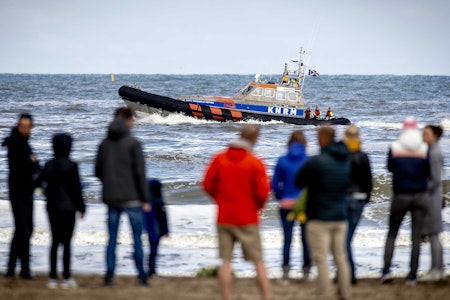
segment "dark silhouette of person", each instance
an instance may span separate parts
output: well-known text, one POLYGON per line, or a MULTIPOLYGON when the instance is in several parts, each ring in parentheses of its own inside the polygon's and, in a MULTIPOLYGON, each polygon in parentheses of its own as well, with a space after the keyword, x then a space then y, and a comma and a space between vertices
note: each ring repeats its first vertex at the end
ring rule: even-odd
POLYGON ((72 145, 72 137, 67 134, 62 133, 54 135, 52 140, 54 153, 54 158, 48 161, 45 165, 36 182, 36 186, 43 186, 47 202, 47 209, 52 235, 52 243, 50 251, 50 273, 47 288, 58 288, 57 275, 57 253, 60 243, 63 247, 63 281, 61 285, 62 288, 76 288, 77 284, 71 277, 71 242, 75 225, 76 215, 77 211, 81 213, 81 218, 84 218, 85 208, 78 168, 78 164, 69 158, 72 145))
POLYGON ((169 234, 168 222, 162 192, 162 183, 156 179, 149 179, 148 184, 149 192, 152 209, 148 212, 144 212, 144 224, 147 232, 150 247, 148 276, 150 277, 157 276, 157 272, 156 259, 157 259, 159 243, 161 238, 169 234))
POLYGON ((14 219, 15 229, 11 244, 8 266, 5 278, 14 278, 17 259, 20 259, 21 265, 20 277, 24 279, 35 279, 30 270, 29 260, 30 252, 30 240, 33 229, 33 190, 34 192, 33 175, 40 170, 39 164, 28 142, 33 124, 32 116, 29 114, 22 114, 19 118, 18 123, 12 130, 10 135, 3 141, 2 146, 8 147, 8 154, 9 176, 8 180, 9 188, 9 195, 14 219))

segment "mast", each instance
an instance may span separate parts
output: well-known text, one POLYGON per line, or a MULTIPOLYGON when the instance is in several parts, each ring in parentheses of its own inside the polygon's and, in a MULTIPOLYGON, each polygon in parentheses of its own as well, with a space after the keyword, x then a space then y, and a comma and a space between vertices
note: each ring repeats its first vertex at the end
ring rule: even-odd
POLYGON ((303 47, 301 47, 299 53, 299 58, 297 59, 292 60, 293 62, 297 64, 298 68, 297 72, 298 76, 297 78, 299 83, 300 89, 303 90, 303 86, 306 75, 306 70, 307 68, 303 61, 303 57, 305 57, 310 54, 309 53, 309 52, 305 50, 303 50, 303 47))

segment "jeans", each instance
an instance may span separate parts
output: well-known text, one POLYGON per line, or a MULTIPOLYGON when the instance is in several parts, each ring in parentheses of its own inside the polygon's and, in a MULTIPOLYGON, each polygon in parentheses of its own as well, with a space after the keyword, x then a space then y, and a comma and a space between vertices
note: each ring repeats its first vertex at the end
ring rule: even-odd
POLYGON ((130 207, 122 208, 112 207, 108 206, 108 224, 109 238, 106 255, 107 268, 106 279, 113 279, 116 261, 116 256, 115 252, 117 243, 117 237, 120 218, 122 211, 128 215, 133 234, 134 246, 134 258, 137 271, 140 279, 145 279, 146 277, 143 267, 143 250, 141 237, 142 233, 142 211, 141 207, 130 207))
POLYGON ((340 295, 342 299, 351 299, 351 291, 348 260, 345 245, 348 225, 346 221, 330 221, 308 220, 307 227, 308 241, 314 262, 316 263, 318 270, 316 289, 317 289, 318 299, 332 299, 331 282, 329 277, 328 256, 328 252, 332 252, 337 269, 337 276, 340 295))
POLYGON ((352 251, 351 244, 354 233, 357 226, 361 217, 366 201, 362 200, 354 199, 350 194, 347 199, 347 210, 348 228, 346 245, 348 254, 348 258, 350 266, 351 277, 352 281, 356 279, 355 274, 355 268, 352 251))
MULTIPOLYGON (((283 253, 283 266, 288 266, 290 259, 290 248, 292 240, 293 226, 294 228, 295 221, 288 221, 286 217, 290 211, 285 209, 280 209, 280 216, 282 224, 284 236, 283 253)), ((307 246, 306 231, 305 224, 300 224, 301 229, 300 236, 301 234, 301 239, 303 251, 303 268, 311 266, 311 260, 308 245, 307 246)))

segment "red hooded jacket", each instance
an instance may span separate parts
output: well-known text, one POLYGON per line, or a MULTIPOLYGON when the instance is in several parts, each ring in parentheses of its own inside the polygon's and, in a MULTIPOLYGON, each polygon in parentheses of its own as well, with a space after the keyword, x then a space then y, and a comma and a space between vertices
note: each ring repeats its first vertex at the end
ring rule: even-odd
POLYGON ((263 207, 267 200, 270 189, 269 181, 264 163, 239 143, 235 143, 225 150, 215 155, 206 170, 202 185, 204 189, 214 200, 218 206, 218 210, 217 223, 223 225, 230 225, 241 226, 259 224, 258 212, 263 207))

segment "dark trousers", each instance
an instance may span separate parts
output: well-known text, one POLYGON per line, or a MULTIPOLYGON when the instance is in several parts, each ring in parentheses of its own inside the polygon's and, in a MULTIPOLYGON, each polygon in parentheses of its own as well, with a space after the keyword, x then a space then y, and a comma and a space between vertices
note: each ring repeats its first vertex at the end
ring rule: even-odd
POLYGON ((160 240, 160 238, 156 238, 158 239, 152 240, 149 239, 150 246, 149 263, 149 267, 148 276, 150 277, 156 274, 156 259, 158 252, 158 248, 160 240))
POLYGON ((33 229, 33 200, 32 196, 24 197, 14 197, 10 195, 12 210, 14 218, 15 229, 11 244, 7 275, 14 276, 17 259, 20 259, 21 263, 21 275, 26 276, 30 274, 29 260, 30 252, 30 240, 33 229))
POLYGON ((412 246, 410 262, 410 272, 415 275, 417 271, 419 262, 420 248, 421 235, 423 228, 424 220, 427 210, 427 198, 426 193, 419 193, 417 194, 394 194, 391 205, 389 220, 389 228, 385 246, 384 261, 384 271, 390 270, 394 250, 395 242, 399 229, 404 217, 408 211, 411 212, 411 234, 412 246))
POLYGON ((359 222, 366 202, 365 200, 358 200, 349 195, 346 200, 347 202, 347 214, 348 226, 346 246, 347 247, 348 257, 350 267, 351 275, 351 279, 354 280, 356 279, 355 270, 355 264, 353 258, 352 246, 351 245, 354 233, 359 222))
POLYGON ((48 214, 51 228, 52 236, 52 243, 50 253, 50 272, 49 277, 53 279, 57 279, 57 256, 58 248, 60 244, 63 246, 63 278, 67 279, 71 277, 70 267, 71 259, 71 239, 72 239, 75 222, 76 212, 72 211, 68 212, 64 211, 49 211, 48 214))
MULTIPOLYGON (((284 234, 283 255, 283 266, 288 266, 290 259, 290 250, 292 239, 293 228, 296 221, 288 221, 287 216, 290 211, 291 210, 281 209, 279 211, 284 234)), ((300 224, 301 231, 300 232, 303 251, 303 268, 311 266, 311 260, 309 250, 307 243, 306 234, 305 224, 300 224)))

